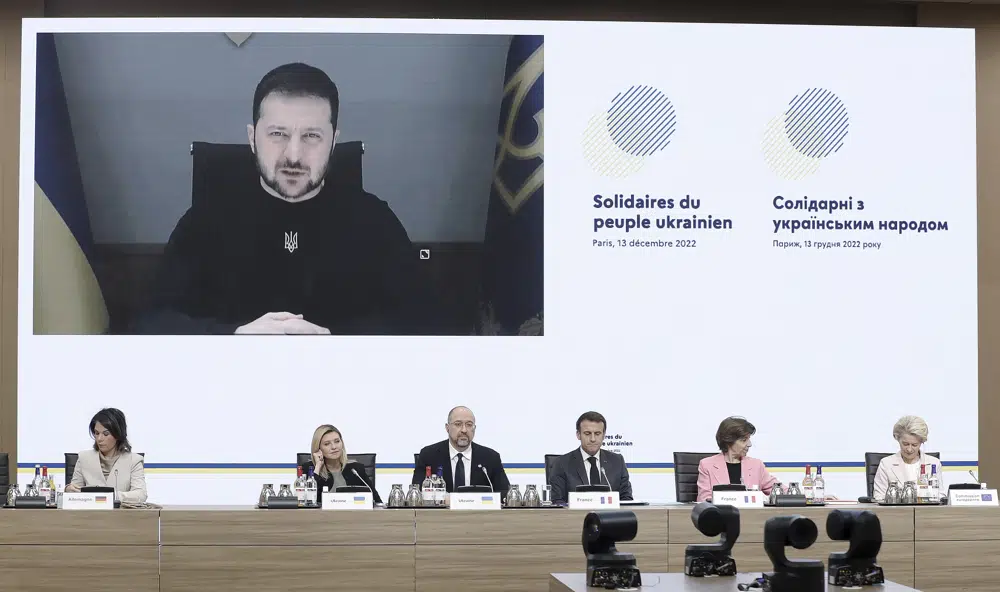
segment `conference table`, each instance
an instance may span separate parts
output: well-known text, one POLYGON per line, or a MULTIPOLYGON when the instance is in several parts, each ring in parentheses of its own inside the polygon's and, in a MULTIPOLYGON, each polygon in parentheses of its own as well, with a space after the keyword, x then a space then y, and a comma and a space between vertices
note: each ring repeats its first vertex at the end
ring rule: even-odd
MULTIPOLYGON (((580 573, 586 568, 581 539, 585 511, 560 508, 510 509, 488 511, 402 508, 365 511, 258 510, 248 506, 168 506, 161 509, 97 511, 0 509, 0 583, 17 590, 59 590, 95 587, 107 591, 171 591, 204 589, 313 591, 319 587, 338 590, 427 591, 462 589, 493 591, 547 591, 552 573, 580 573)), ((1000 508, 836 505, 845 509, 868 509, 879 514, 884 540, 878 561, 890 581, 922 591, 996 591, 1000 580, 1000 508)), ((682 573, 685 546, 708 541, 691 523, 691 505, 668 504, 632 507, 639 521, 636 539, 617 545, 620 550, 634 553, 643 573, 682 573)), ((826 559, 829 553, 846 549, 846 542, 833 542, 825 536, 825 518, 833 507, 819 508, 766 508, 741 511, 741 533, 733 552, 740 572, 753 573, 771 569, 762 546, 764 521, 771 516, 798 514, 816 520, 821 535, 807 550, 789 549, 789 556, 826 559)))

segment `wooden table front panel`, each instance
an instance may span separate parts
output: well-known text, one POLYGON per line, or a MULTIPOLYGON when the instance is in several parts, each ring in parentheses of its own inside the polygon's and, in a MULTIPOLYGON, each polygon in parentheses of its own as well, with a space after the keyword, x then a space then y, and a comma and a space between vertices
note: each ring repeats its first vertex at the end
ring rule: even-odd
POLYGON ((413 592, 415 568, 414 546, 320 546, 280 547, 258 546, 193 547, 175 546, 162 548, 160 572, 160 592, 188 592, 196 590, 224 590, 234 592, 256 592, 268 590, 280 590, 284 592, 313 592, 319 590, 351 592, 413 592))
POLYGON ((110 543, 117 545, 157 545, 159 510, 103 510, 79 511, 48 509, 0 509, 0 545, 106 545, 110 543))
MULTIPOLYGON (((914 538, 914 507, 880 507, 876 506, 842 507, 838 506, 821 508, 773 508, 745 509, 740 512, 741 530, 738 541, 749 542, 763 542, 764 523, 767 519, 776 516, 801 515, 810 518, 816 523, 819 535, 816 543, 831 542, 826 533, 826 519, 833 509, 866 509, 875 512, 880 520, 884 542, 912 542, 914 538)), ((712 539, 701 534, 694 526, 691 519, 691 509, 670 509, 669 514, 669 543, 675 544, 682 543, 686 544, 710 542, 712 539)))
MULTIPOLYGON (((484 592, 543 592, 549 590, 549 576, 554 571, 586 571, 586 558, 581 544, 525 544, 515 545, 502 543, 491 545, 417 545, 416 550, 416 592, 435 592, 455 590, 473 590, 484 592)), ((667 571, 667 550, 665 544, 618 544, 618 550, 635 554, 640 570, 667 571)))
POLYGON ((925 592, 951 592, 957 590, 969 592, 995 592, 1000 589, 1000 541, 994 540, 982 541, 918 541, 915 545, 915 588, 925 592))
POLYGON ((181 545, 234 546, 263 545, 267 546, 336 545, 414 545, 414 510, 326 511, 318 509, 260 510, 249 508, 229 508, 203 509, 178 507, 164 508, 161 514, 161 541, 164 546, 181 545))
MULTIPOLYGON (((916 541, 962 541, 985 540, 1000 540, 1000 508, 992 507, 983 508, 971 507, 944 507, 917 508, 915 519, 916 541)), ((1000 581, 995 589, 1000 590, 1000 581)))
MULTIPOLYGON (((115 546, 105 544, 100 546, 68 545, 0 545, 0 589, 22 592, 63 592, 67 590, 100 590, 104 592, 157 592, 159 588, 159 550, 157 546, 115 546)), ((55 514, 78 513, 41 510, 27 513, 55 514)), ((109 515, 118 511, 93 511, 84 513, 109 515)))
MULTIPOLYGON (((580 547, 584 520, 588 512, 560 508, 479 511, 416 510, 416 539, 418 545, 430 544, 441 545, 482 545, 499 544, 510 545, 575 544, 580 547)), ((633 543, 665 543, 667 535, 667 511, 662 508, 639 508, 635 510, 638 521, 638 531, 633 543)))

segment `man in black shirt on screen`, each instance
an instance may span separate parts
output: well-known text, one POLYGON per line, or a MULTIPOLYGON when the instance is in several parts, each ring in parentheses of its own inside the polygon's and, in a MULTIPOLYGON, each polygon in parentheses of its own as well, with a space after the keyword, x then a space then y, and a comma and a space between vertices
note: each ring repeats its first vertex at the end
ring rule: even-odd
POLYGON ((419 257, 404 228, 386 202, 360 189, 350 187, 326 175, 338 136, 339 94, 335 83, 321 70, 298 62, 277 67, 260 80, 253 99, 253 123, 246 127, 260 177, 231 179, 231 190, 240 206, 232 207, 233 200, 206 200, 208 205, 194 204, 178 222, 166 246, 153 294, 153 308, 137 322, 137 331, 151 334, 421 334, 418 324, 427 321, 424 290, 419 279, 419 257))

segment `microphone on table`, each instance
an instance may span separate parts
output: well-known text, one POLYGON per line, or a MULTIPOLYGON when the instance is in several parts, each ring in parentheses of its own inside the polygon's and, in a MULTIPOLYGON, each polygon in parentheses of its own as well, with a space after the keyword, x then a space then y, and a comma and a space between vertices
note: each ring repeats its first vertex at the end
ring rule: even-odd
POLYGON ((613 488, 611 485, 604 468, 604 464, 603 461, 600 465, 600 472, 608 486, 613 490, 613 488))
POLYGON ((981 484, 981 483, 972 470, 968 470, 969 473, 973 478, 976 482, 977 484, 981 484))
POLYGON ((118 469, 115 469, 114 472, 115 479, 114 494, 114 501, 117 501, 118 497, 118 469))
POLYGON ((482 464, 478 464, 478 467, 483 473, 485 475, 490 487, 490 491, 494 491, 494 487, 491 480, 490 479, 488 473, 482 464))
POLYGON ((352 467, 351 470, 354 475, 360 480, 361 480, 363 485, 367 488, 374 498, 374 493, 371 488, 367 483, 359 474, 356 469, 352 467))

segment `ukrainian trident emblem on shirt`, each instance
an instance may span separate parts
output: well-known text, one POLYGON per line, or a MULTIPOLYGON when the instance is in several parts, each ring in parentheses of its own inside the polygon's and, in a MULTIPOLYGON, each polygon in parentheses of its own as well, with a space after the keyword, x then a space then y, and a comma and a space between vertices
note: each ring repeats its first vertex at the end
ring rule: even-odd
POLYGON ((298 246, 298 237, 297 232, 285 232, 284 235, 284 248, 288 250, 291 254, 298 246))

